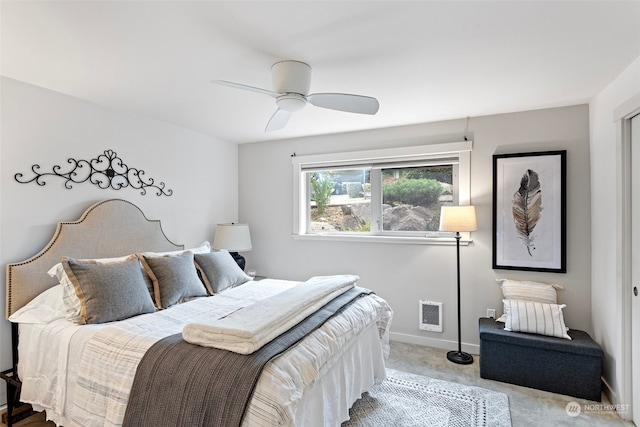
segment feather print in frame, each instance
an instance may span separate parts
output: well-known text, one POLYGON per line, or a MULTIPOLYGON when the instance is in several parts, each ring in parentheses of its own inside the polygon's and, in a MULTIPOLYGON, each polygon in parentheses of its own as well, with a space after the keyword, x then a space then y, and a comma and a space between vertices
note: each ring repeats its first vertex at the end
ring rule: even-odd
POLYGON ((565 150, 517 153, 493 154, 493 243, 492 265, 494 269, 500 269, 566 273, 566 242, 567 238, 566 225, 567 204, 566 199, 567 154, 565 150))
POLYGON ((516 231, 526 247, 529 255, 533 256, 532 251, 536 249, 534 241, 536 236, 533 233, 534 229, 540 218, 543 209, 542 204, 542 194, 538 174, 530 169, 528 169, 521 178, 519 190, 514 193, 512 210, 516 231))

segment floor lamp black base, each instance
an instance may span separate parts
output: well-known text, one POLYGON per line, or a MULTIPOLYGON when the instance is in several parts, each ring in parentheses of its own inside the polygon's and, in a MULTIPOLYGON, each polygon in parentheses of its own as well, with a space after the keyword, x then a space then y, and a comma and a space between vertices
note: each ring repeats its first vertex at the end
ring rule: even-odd
POLYGON ((461 364, 469 364, 473 363, 473 357, 469 354, 464 352, 454 351, 449 351, 447 354, 447 359, 452 362, 454 363, 461 364))

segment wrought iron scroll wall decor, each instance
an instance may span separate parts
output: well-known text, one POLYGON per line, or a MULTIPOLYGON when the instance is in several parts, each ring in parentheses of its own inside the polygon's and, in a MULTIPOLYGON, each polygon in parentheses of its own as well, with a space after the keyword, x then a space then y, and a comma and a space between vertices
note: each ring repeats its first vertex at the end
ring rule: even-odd
POLYGON ((60 177, 66 180, 64 184, 65 188, 72 189, 73 185, 88 181, 102 189, 113 189, 118 190, 128 187, 141 190, 141 194, 146 195, 147 189, 155 189, 157 196, 172 196, 173 190, 165 188, 165 182, 160 182, 156 184, 154 178, 145 178, 144 170, 129 167, 118 157, 116 152, 112 150, 105 150, 104 153, 91 160, 77 160, 70 157, 67 161, 71 169, 63 173, 61 165, 54 165, 51 172, 39 173, 40 167, 37 163, 30 168, 35 175, 32 179, 26 179, 22 173, 16 173, 14 177, 17 182, 25 184, 35 182, 41 186, 46 186, 45 177, 54 176, 60 177))

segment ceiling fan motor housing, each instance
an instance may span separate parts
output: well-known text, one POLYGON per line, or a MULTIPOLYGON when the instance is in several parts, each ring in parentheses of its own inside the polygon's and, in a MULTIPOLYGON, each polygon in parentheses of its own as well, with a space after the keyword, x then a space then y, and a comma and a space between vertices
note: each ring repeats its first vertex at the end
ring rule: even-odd
POLYGON ((308 64, 298 61, 287 60, 275 63, 272 67, 272 79, 274 91, 281 94, 290 93, 299 94, 305 96, 309 94, 311 78, 311 68, 308 64))
POLYGON ((276 100, 276 103, 279 108, 286 111, 293 112, 299 111, 305 107, 307 102, 305 98, 301 95, 293 93, 290 93, 279 96, 276 100))

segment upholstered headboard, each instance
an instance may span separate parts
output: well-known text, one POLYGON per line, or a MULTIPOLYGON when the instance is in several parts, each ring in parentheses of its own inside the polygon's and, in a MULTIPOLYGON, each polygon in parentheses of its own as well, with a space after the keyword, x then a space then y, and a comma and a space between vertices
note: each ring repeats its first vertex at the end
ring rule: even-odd
POLYGON ((24 261, 8 264, 6 271, 6 314, 7 318, 42 292, 58 283, 56 278, 52 278, 46 273, 50 268, 61 260, 63 256, 78 258, 104 258, 121 256, 144 251, 167 251, 184 249, 184 246, 175 244, 166 237, 158 220, 149 220, 137 206, 127 201, 119 199, 109 199, 95 204, 88 208, 78 220, 70 222, 59 222, 51 241, 34 256, 24 261))

